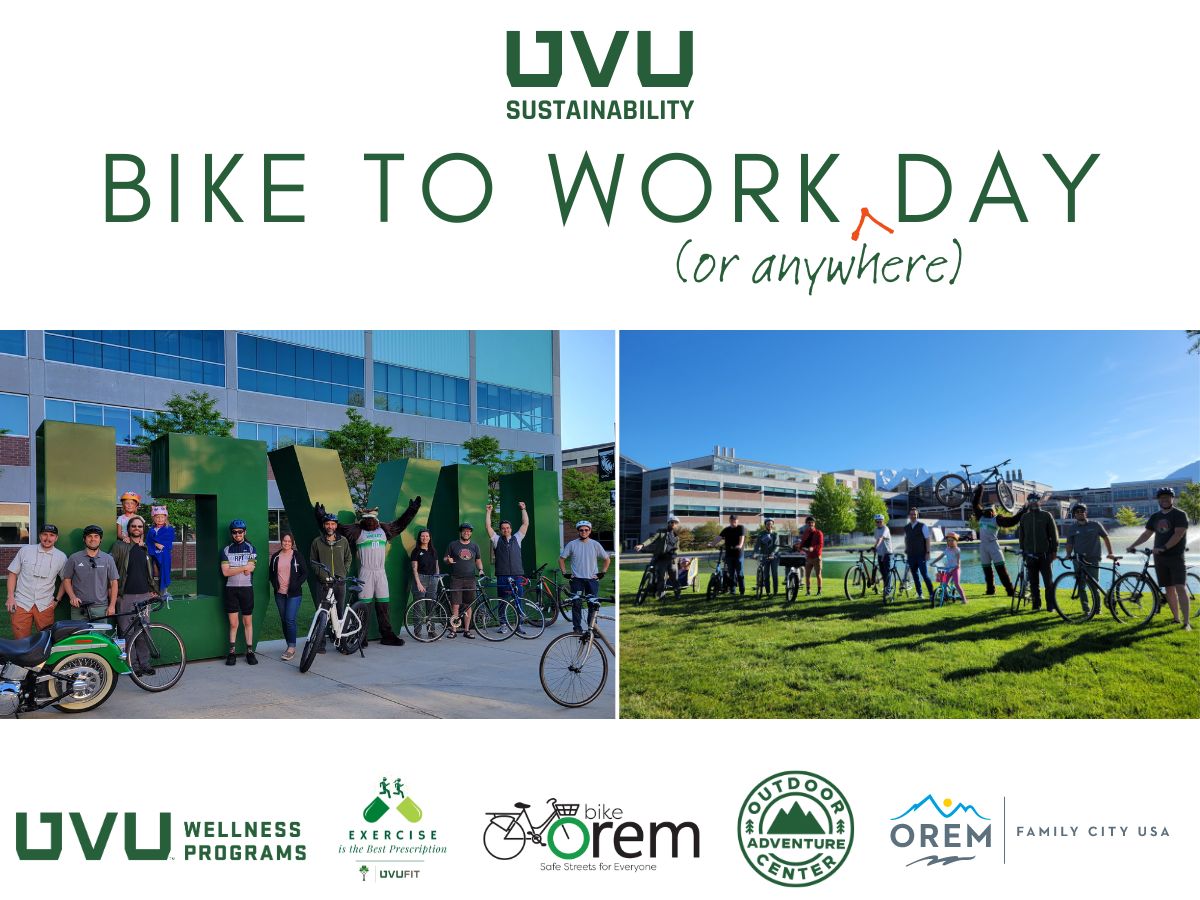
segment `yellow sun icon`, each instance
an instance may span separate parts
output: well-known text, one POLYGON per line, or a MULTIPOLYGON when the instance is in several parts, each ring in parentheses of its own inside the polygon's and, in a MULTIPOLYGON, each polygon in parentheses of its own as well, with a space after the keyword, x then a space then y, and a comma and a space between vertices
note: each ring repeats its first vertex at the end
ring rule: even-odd
POLYGON ((951 798, 946 798, 942 801, 944 806, 948 808, 951 806, 952 802, 951 798))

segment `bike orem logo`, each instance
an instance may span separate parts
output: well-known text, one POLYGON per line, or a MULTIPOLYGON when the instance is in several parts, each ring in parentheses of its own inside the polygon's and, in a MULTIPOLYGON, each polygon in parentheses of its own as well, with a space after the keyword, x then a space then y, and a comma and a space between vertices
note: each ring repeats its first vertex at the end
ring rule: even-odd
POLYGON ((950 798, 945 798, 939 803, 930 793, 890 820, 896 823, 889 832, 892 846, 903 850, 920 849, 922 855, 906 863, 906 868, 923 862, 926 867, 937 865, 943 866, 975 859, 978 848, 990 848, 992 844, 991 823, 973 804, 956 803, 950 798), (960 855, 963 850, 969 851, 970 855, 960 855))
POLYGON ((789 887, 809 886, 825 880, 837 871, 845 860, 853 844, 854 822, 849 804, 842 792, 823 776, 803 771, 785 771, 765 779, 753 788, 742 805, 738 820, 738 840, 745 859, 760 876, 776 884, 789 887))

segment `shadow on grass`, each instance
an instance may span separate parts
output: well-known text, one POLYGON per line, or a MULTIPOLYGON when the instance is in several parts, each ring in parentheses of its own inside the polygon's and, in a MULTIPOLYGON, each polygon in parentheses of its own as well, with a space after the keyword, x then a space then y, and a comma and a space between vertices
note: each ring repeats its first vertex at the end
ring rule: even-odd
POLYGON ((944 681, 955 682, 997 673, 1026 674, 1041 671, 1063 663, 1081 654, 1108 652, 1115 649, 1128 647, 1161 634, 1161 629, 1140 629, 1117 634, 1083 634, 1068 643, 1052 646, 1043 646, 1040 641, 1034 640, 1019 648, 1015 648, 1003 654, 991 666, 966 668, 947 672, 943 677, 944 681))

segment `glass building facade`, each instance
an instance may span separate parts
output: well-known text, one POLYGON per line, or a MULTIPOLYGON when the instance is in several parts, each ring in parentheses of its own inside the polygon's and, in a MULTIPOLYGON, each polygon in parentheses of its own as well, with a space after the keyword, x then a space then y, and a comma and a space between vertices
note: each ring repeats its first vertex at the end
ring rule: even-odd
POLYGON ((545 433, 554 433, 553 396, 494 384, 477 383, 477 393, 478 423, 495 427, 545 433))
POLYGON ((0 354, 5 354, 22 356, 26 356, 26 335, 24 331, 0 331, 0 354))
POLYGON ((138 438, 145 433, 139 418, 152 422, 156 414, 153 410, 87 403, 82 402, 47 398, 45 402, 45 420, 114 427, 117 445, 135 445, 138 438))
POLYGON ((45 331, 45 360, 214 386, 225 386, 225 352, 223 331, 140 331, 98 330, 94 331, 45 331))
POLYGON ((360 407, 364 406, 364 377, 365 363, 363 358, 247 334, 239 332, 237 340, 238 389, 313 401, 360 407))
POLYGON ((462 422, 470 422, 469 379, 382 363, 374 362, 374 404, 376 409, 402 414, 424 416, 462 422))

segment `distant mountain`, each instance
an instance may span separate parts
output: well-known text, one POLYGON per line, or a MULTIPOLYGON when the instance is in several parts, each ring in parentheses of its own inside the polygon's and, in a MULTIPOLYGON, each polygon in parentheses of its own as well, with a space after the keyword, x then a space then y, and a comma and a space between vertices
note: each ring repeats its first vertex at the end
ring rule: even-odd
POLYGON ((938 814, 947 819, 952 817, 959 812, 970 813, 981 819, 988 820, 989 817, 982 816, 974 806, 969 804, 958 803, 948 812, 944 812, 941 805, 933 798, 932 794, 927 794, 923 799, 915 803, 902 813, 892 819, 894 821, 920 809, 927 805, 933 808, 938 814))
POLYGON ((813 815, 802 810, 796 801, 786 813, 780 809, 768 830, 768 834, 825 834, 823 830, 813 815))
POLYGON ((1190 479, 1193 481, 1200 482, 1200 460, 1184 466, 1168 475, 1163 478, 1164 481, 1190 479))
POLYGON ((933 473, 920 467, 900 469, 886 469, 878 470, 875 474, 876 488, 882 490, 889 490, 892 486, 906 479, 914 486, 928 479, 933 473))

